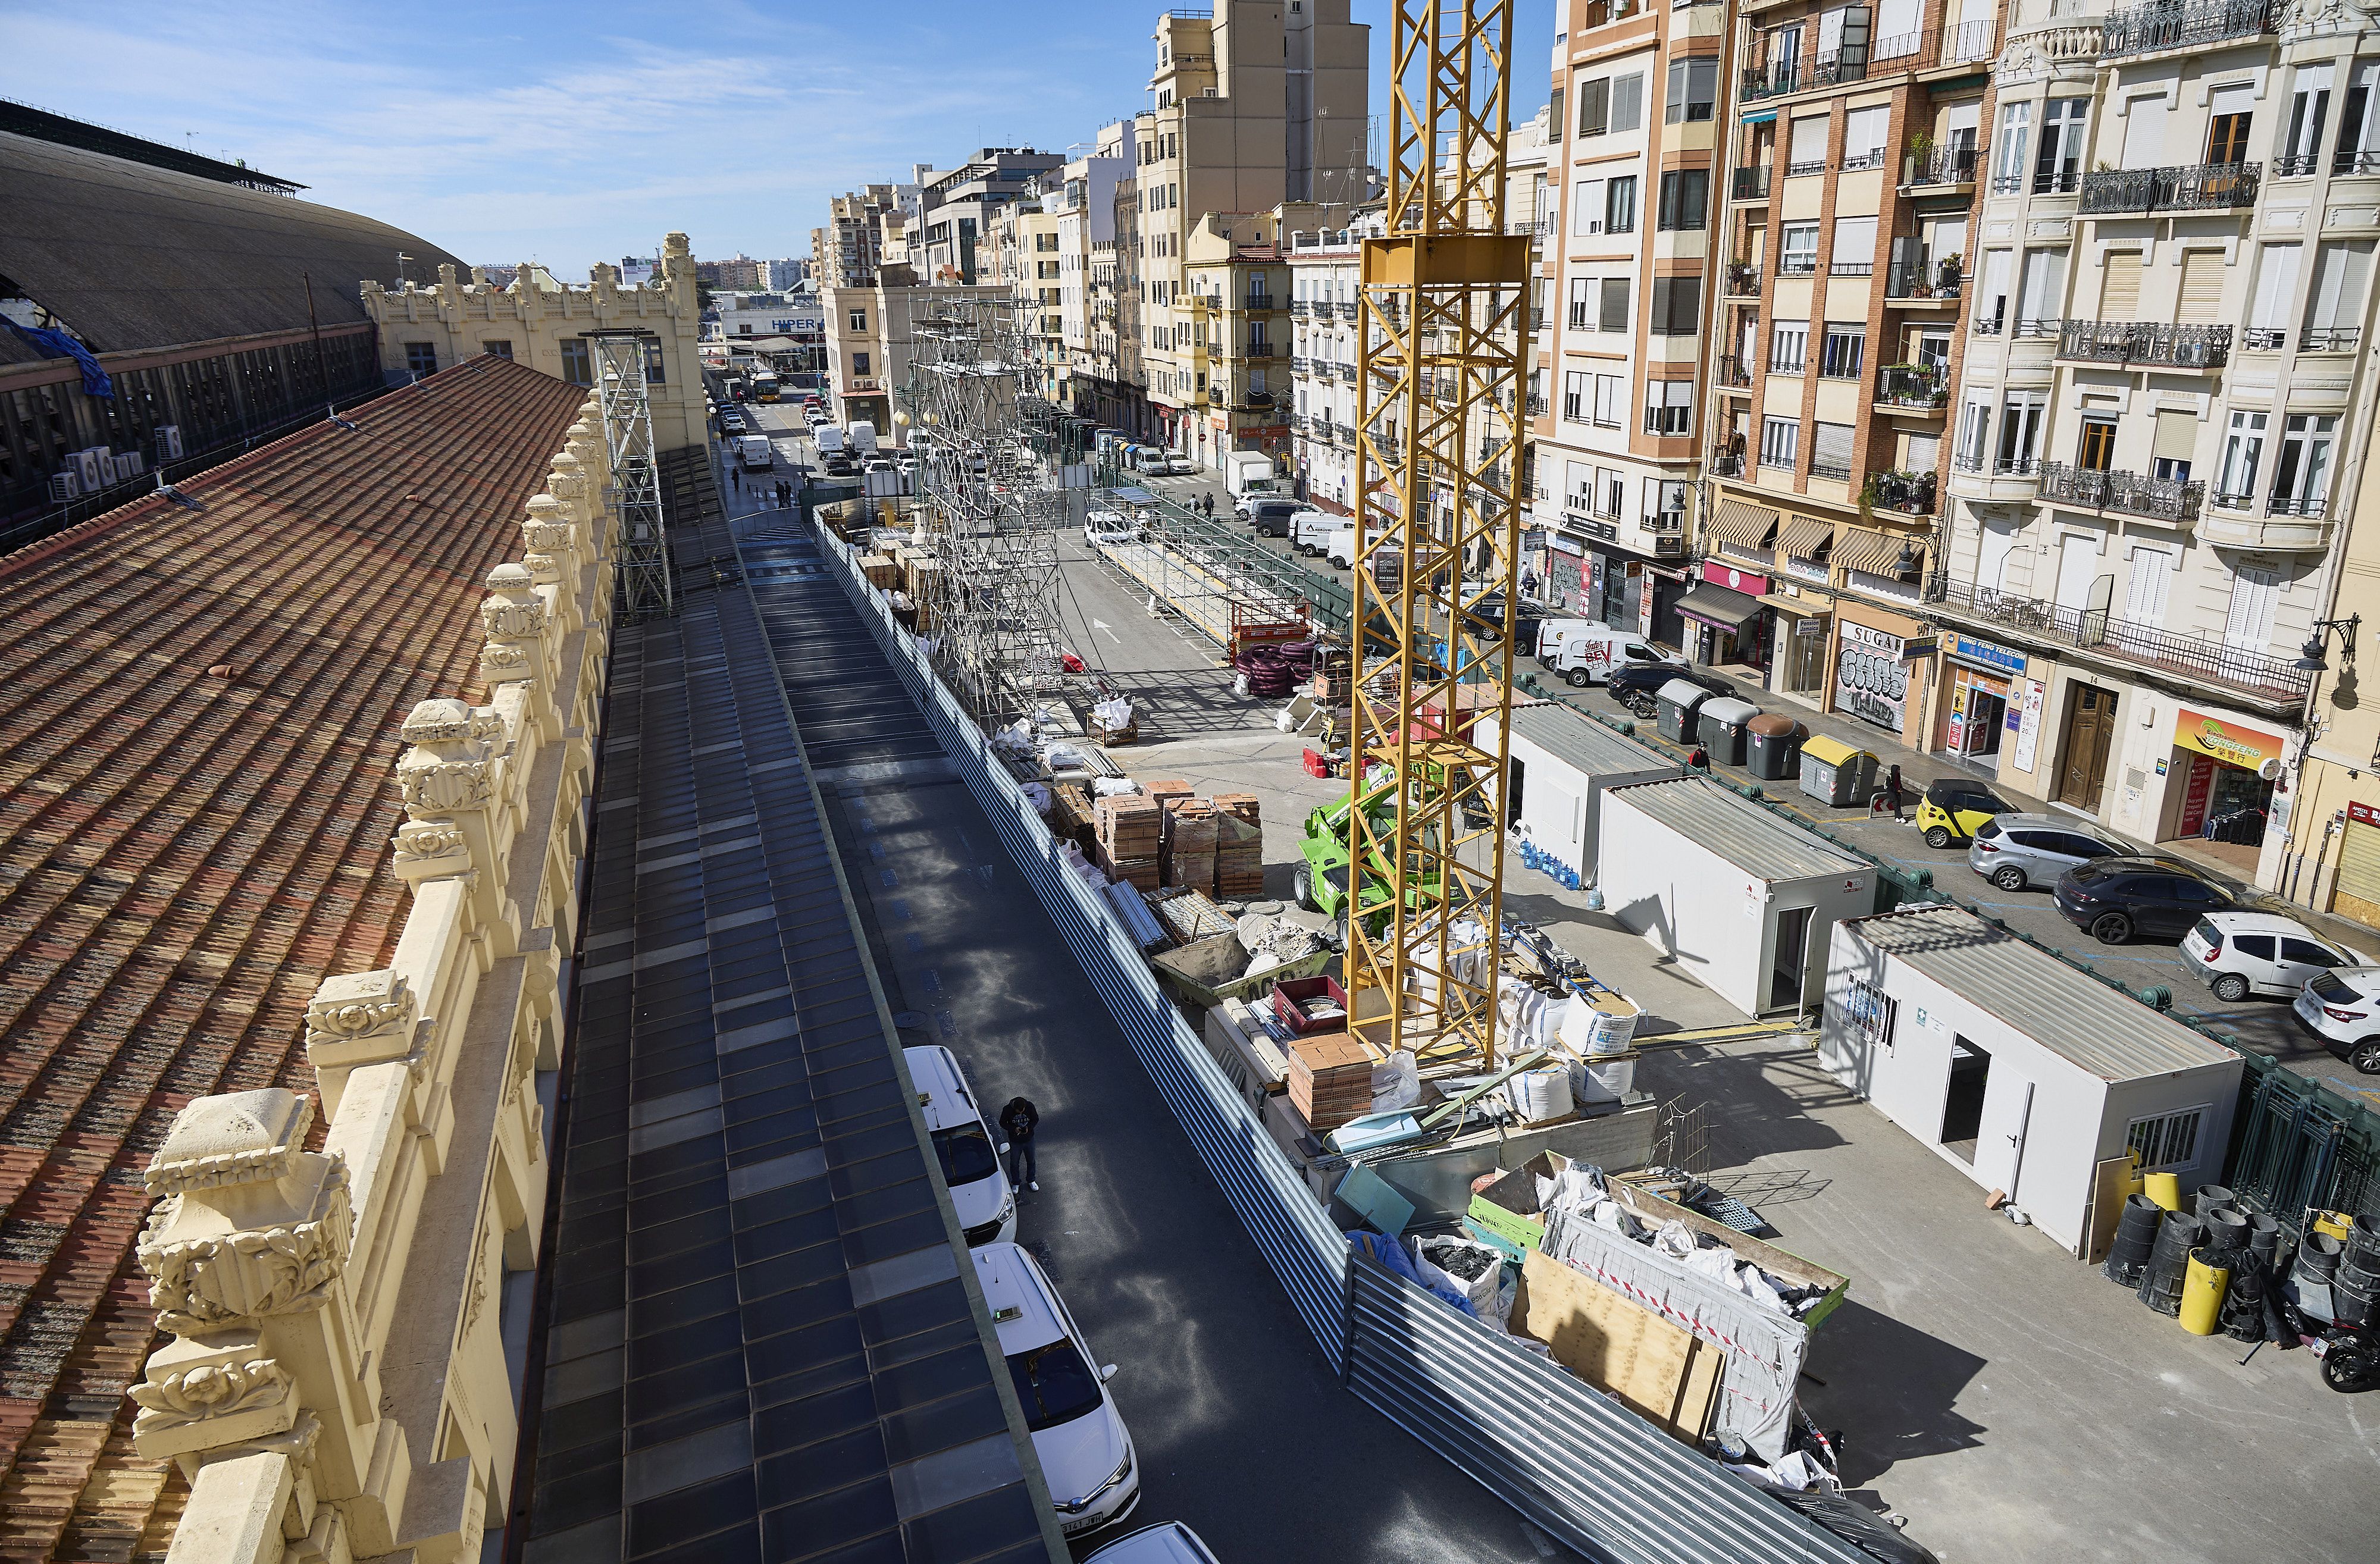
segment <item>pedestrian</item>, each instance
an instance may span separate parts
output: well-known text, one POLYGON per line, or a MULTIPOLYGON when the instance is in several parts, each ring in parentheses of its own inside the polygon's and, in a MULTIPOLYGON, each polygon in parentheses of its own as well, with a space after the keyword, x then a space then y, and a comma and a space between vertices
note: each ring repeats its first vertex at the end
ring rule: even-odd
POLYGON ((1900 765, 1894 764, 1889 768, 1884 787, 1885 801, 1889 806, 1897 823, 1903 820, 1904 800, 1903 781, 1900 765))
POLYGON ((1012 1099, 1000 1112, 999 1124, 1007 1145, 1008 1167, 1012 1186, 1038 1191, 1034 1144, 1034 1136, 1038 1120, 1038 1110, 1028 1099, 1020 1096, 1012 1099))
POLYGON ((1521 582, 1521 589, 1524 597, 1534 600, 1538 588, 1538 582, 1533 571, 1524 571, 1521 582))
POLYGON ((733 487, 740 494, 741 487, 742 473, 740 467, 732 467, 731 471, 733 487))
POLYGON ((1211 490, 1202 496, 1202 513, 1208 518, 1211 519, 1214 510, 1215 502, 1211 490))

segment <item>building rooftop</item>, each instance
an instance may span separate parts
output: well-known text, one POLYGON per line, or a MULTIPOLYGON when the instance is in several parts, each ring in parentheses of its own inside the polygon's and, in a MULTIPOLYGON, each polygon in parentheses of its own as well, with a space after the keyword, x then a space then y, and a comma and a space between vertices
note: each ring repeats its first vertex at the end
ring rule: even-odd
POLYGON ((1591 777, 1679 768, 1677 762, 1566 705, 1555 701, 1513 706, 1510 732, 1535 744, 1591 777))
MULTIPOLYGON (((408 233, 353 213, 214 179, 20 135, 0 132, 0 274, 61 320, 95 352, 149 349, 261 333, 363 322, 362 280, 395 281, 402 251, 408 277, 431 279, 443 262, 468 271, 458 259, 408 233)), ((25 362, 42 357, 10 333, 0 333, 0 363, 25 362)))
MULTIPOLYGON (((522 511, 583 405, 584 390, 503 359, 476 358, 355 411, 351 429, 322 422, 180 485, 195 510, 154 495, 0 559, 0 1557, 128 1558, 174 1476, 132 1454, 126 1388, 140 1376, 156 1325, 134 1245, 150 1205, 141 1172, 179 1108, 200 1094, 313 1085, 303 1047, 307 1001, 324 976, 386 965, 407 906, 385 847, 402 816, 395 768, 403 720, 418 700, 478 687, 479 618, 487 572, 520 552, 522 511)), ((294 202, 230 191, 285 212, 294 202)))
POLYGON ((1709 849, 1756 879, 1771 882, 1847 872, 1865 873, 1873 867, 1864 859, 1829 845, 1803 826, 1779 816, 1706 776, 1694 775, 1665 781, 1630 784, 1607 794, 1709 849))
POLYGON ((273 193, 292 194, 308 187, 297 182, 270 176, 241 162, 227 162, 86 121, 55 114, 13 100, 0 99, 0 131, 107 154, 112 157, 273 193))

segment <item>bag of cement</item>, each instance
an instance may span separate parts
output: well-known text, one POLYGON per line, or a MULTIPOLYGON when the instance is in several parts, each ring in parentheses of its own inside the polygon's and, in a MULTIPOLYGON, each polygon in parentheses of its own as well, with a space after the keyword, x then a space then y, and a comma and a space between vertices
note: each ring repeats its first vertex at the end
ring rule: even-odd
POLYGON ((1139 783, 1129 777, 1113 777, 1100 776, 1093 779, 1090 785, 1095 797, 1107 797, 1138 794, 1141 790, 1139 783))
POLYGON ((1524 1071, 1510 1077, 1505 1090, 1518 1117, 1528 1122, 1540 1122, 1568 1117, 1573 1110, 1568 1069, 1560 1067, 1524 1071))
POLYGON ((1415 1056, 1409 1050, 1399 1049, 1373 1067, 1371 1077, 1371 1110, 1378 1113, 1414 1107, 1420 1099, 1420 1090, 1415 1056))

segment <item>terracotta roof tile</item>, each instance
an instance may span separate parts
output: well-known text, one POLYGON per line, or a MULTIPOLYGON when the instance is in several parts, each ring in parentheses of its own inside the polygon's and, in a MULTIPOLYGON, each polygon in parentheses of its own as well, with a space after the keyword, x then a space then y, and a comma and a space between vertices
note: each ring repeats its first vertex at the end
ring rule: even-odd
POLYGON ((419 698, 476 691, 477 615, 488 570, 522 553, 519 522, 584 399, 583 390, 503 359, 480 358, 438 374, 353 414, 354 431, 322 423, 181 485, 202 511, 152 496, 0 561, 0 1559, 129 1556, 175 1497, 179 1480, 131 1452, 125 1390, 151 1349, 154 1328, 133 1249, 148 1204, 140 1171, 180 1106, 204 1093, 313 1083, 302 1049, 304 1005, 323 976, 384 965, 402 924, 404 891, 385 863, 401 806, 393 773, 403 717, 419 698))

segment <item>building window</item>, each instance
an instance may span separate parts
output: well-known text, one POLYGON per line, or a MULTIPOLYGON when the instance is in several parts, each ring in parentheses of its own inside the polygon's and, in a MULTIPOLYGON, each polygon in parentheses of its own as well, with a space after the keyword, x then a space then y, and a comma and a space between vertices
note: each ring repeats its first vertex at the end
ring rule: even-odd
POLYGON ((1571 279, 1567 320, 1567 325, 1570 330, 1585 332, 1595 329, 1593 317, 1595 280, 1582 277, 1571 279))
POLYGON ((2082 154, 2088 102, 2086 98, 2052 99, 2046 102, 2039 148, 2034 169, 2034 193, 2070 192, 2078 188, 2080 158, 2082 154))
POLYGON ((2137 1154, 2141 1171, 2186 1170, 2196 1165, 2203 1109, 2194 1108, 2172 1113, 2135 1120, 2127 1127, 2127 1149, 2137 1154))
POLYGON ((1852 109, 1846 115, 1843 153, 1840 168, 1844 172, 1882 167, 1886 160, 1887 129, 1890 110, 1888 104, 1852 109))
POLYGON ((1583 423, 1586 421, 1585 402, 1589 379, 1587 372, 1572 370, 1565 373, 1561 417, 1566 421, 1583 423))
POLYGON ((1764 418, 1760 453, 1761 467, 1791 471, 1795 467, 1798 453, 1799 422, 1796 418, 1769 416, 1764 418))
POLYGON ((1852 453, 1855 435, 1854 425, 1822 422, 1814 426, 1814 445, 1810 469, 1812 477, 1848 482, 1852 471, 1852 453))
POLYGON ((645 371, 649 384, 659 385, 666 382, 665 359, 662 344, 656 339, 647 338, 644 343, 645 371))
POLYGON ((508 360, 513 358, 512 344, 509 340, 491 339, 482 342, 483 352, 490 356, 508 360))
POLYGON ((1619 428, 1623 424, 1625 377, 1615 375, 1596 375, 1595 380, 1594 422, 1602 427, 1619 428))
POLYGON ((2267 413, 2233 410, 2229 415, 2216 503, 2239 509, 2250 503, 2253 495, 2268 418, 2267 413))
POLYGON ((1699 331, 1701 279, 1697 276, 1655 278, 1652 287, 1649 331, 1652 335, 1694 335, 1699 331))
POLYGON ((1599 315, 1599 330, 1608 333, 1619 333, 1630 330, 1630 281, 1626 278, 1602 279, 1599 315))
MULTIPOLYGON (((1605 134, 1608 128, 1610 82, 1606 77, 1580 83, 1578 101, 1578 133, 1582 138, 1605 134)), ((1558 125, 1560 116, 1556 114, 1554 119, 1558 125)))
POLYGON ((2040 391, 2010 393, 2003 404, 1997 470, 2003 474, 2018 475, 2034 471, 2046 409, 2046 393, 2040 391))
POLYGON ((850 330, 855 333, 865 333, 868 329, 866 309, 854 309, 849 311, 850 330))
POLYGON ((866 352, 855 352, 852 356, 853 372, 855 376, 865 377, 870 375, 870 355, 866 352))
POLYGON ((1609 129, 1614 133, 1640 129, 1643 123, 1644 74, 1640 72, 1612 79, 1609 129))
POLYGON ((1718 81, 1718 60, 1706 57, 1676 60, 1670 63, 1665 120, 1669 123, 1708 121, 1713 117, 1718 81))
POLYGON ((2291 415, 2287 418, 2275 476, 2271 510, 2281 515, 2319 515, 2325 506, 2331 472, 2331 453, 2338 419, 2330 416, 2291 415))
POLYGON ((437 368, 436 348, 434 343, 421 342, 408 342, 404 345, 406 352, 407 369, 416 378, 434 373, 437 368))
POLYGON ((1693 381, 1648 381, 1646 387, 1645 431, 1649 434, 1667 437, 1685 436, 1692 433, 1693 381))
POLYGON ((1637 177, 1633 175, 1609 179, 1607 187, 1605 232, 1615 234, 1634 232, 1637 224, 1637 177))
MULTIPOLYGON (((1958 440, 1954 449, 1954 464, 1962 470, 1982 473, 1986 464, 1990 425, 1990 405, 1983 401, 1969 401, 1962 406, 1958 440)), ((1998 585, 1996 579, 1983 584, 1998 585)))
POLYGON ((1810 275, 1815 273, 1820 227, 1815 223, 1787 224, 1783 229, 1783 246, 1779 271, 1783 275, 1810 275))
POLYGON ((1662 174, 1658 224, 1660 231, 1696 231, 1706 227, 1709 171, 1685 168, 1662 174))
POLYGON ((581 386, 591 386, 593 382, 589 343, 583 338, 565 338, 560 344, 563 378, 569 383, 581 386))
POLYGON ((2021 190, 2026 161, 2032 105, 2029 101, 2003 105, 1996 151, 1998 155, 1992 182, 1993 193, 2015 193, 2021 190))
POLYGON ((1819 373, 1825 378, 1857 379, 1864 367, 1865 327, 1864 323, 1828 322, 1825 331, 1819 373))
POLYGON ((1621 513, 1624 501, 1624 476, 1617 470, 1598 467, 1596 472, 1597 514, 1616 519, 1621 513))
POLYGON ((2115 418, 2087 417, 2082 422, 2076 466, 2082 470, 2106 472, 2111 469, 2117 426, 2115 418))
POLYGON ((1771 372, 1798 375, 1805 371, 1809 328, 1804 322, 1779 322, 1774 326, 1768 368, 1771 372))

